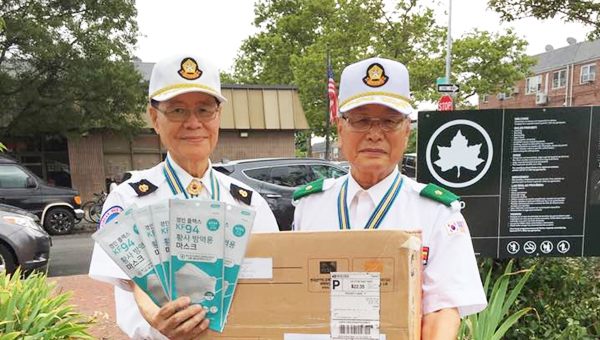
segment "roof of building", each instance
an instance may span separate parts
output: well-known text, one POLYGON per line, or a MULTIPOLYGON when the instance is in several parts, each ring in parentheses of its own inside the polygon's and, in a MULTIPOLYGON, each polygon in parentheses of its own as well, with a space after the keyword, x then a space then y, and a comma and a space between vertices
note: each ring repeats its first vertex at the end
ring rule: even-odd
POLYGON ((579 64, 595 60, 600 59, 600 39, 593 41, 586 41, 569 45, 561 48, 556 49, 533 56, 533 57, 538 59, 538 63, 530 70, 536 74, 543 73, 548 71, 557 69, 570 64, 579 64))

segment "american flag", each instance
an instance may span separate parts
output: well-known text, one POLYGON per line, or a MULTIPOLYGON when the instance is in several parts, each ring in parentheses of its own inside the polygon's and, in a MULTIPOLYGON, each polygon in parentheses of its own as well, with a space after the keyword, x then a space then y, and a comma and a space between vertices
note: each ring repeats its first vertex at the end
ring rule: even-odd
POLYGON ((331 66, 331 62, 332 61, 328 60, 328 65, 327 69, 328 73, 328 92, 329 102, 330 122, 333 123, 338 116, 338 101, 336 88, 333 71, 331 66))

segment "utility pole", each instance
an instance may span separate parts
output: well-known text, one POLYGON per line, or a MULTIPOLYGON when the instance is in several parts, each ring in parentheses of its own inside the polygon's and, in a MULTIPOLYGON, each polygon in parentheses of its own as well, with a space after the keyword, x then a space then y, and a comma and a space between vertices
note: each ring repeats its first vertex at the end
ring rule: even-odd
MULTIPOLYGON (((452 0, 449 0, 448 22, 447 37, 447 46, 446 65, 445 76, 447 84, 452 84, 451 75, 451 69, 452 47, 451 27, 452 7, 452 0)), ((453 110, 455 105, 456 99, 456 94, 452 92, 453 102, 453 110)))

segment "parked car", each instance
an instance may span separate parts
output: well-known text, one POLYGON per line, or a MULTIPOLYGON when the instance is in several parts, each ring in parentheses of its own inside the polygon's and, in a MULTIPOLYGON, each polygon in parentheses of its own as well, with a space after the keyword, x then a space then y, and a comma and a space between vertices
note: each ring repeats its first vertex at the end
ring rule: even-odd
POLYGON ((277 220, 280 230, 290 230, 293 221, 294 209, 292 202, 292 194, 298 187, 322 178, 336 178, 346 174, 347 170, 328 161, 320 159, 304 158, 274 158, 272 159, 256 159, 232 161, 224 163, 217 163, 213 165, 214 169, 242 181, 264 197, 267 201, 277 220))
POLYGON ((50 185, 13 159, 5 155, 0 155, 0 203, 16 206, 34 214, 40 218, 41 224, 52 235, 71 233, 76 222, 80 221, 83 217, 84 212, 81 208, 81 197, 75 189, 50 185))
POLYGON ((51 239, 47 232, 41 227, 39 218, 35 215, 28 212, 22 209, 4 204, 0 204, 0 272, 5 271, 12 274, 18 266, 21 266, 22 270, 27 272, 36 269, 44 269, 48 264, 50 252, 51 239))
POLYGON ((408 153, 403 156, 403 157, 401 169, 401 172, 405 175, 414 179, 416 176, 416 168, 417 154, 415 153, 408 153))
POLYGON ((348 171, 350 171, 351 164, 347 161, 336 161, 332 162, 332 163, 347 170, 348 171))

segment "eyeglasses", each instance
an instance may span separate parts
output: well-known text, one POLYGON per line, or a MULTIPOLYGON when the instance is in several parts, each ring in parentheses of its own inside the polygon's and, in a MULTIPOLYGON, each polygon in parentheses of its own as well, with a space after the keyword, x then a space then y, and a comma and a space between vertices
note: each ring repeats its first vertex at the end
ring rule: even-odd
POLYGON ((364 132, 370 130, 376 120, 380 128, 384 131, 388 132, 395 131, 399 129, 406 118, 402 115, 391 117, 376 118, 372 118, 368 116, 356 115, 349 116, 341 116, 347 123, 351 130, 359 132, 364 132))
POLYGON ((193 112, 198 120, 202 122, 207 122, 212 120, 217 117, 218 109, 218 105, 214 106, 204 105, 197 106, 193 111, 188 108, 184 106, 177 106, 177 105, 168 107, 164 110, 159 109, 157 105, 152 105, 154 108, 164 114, 169 121, 176 122, 182 122, 187 120, 193 112))

